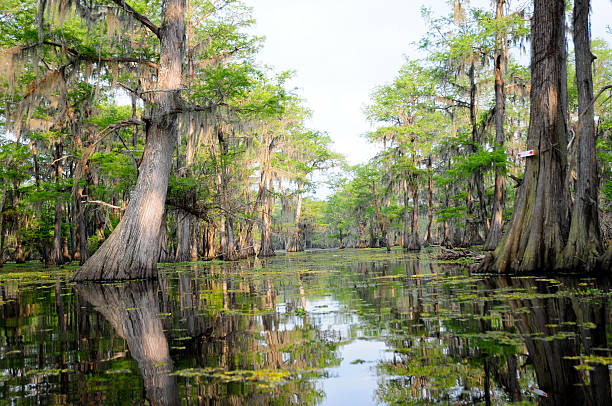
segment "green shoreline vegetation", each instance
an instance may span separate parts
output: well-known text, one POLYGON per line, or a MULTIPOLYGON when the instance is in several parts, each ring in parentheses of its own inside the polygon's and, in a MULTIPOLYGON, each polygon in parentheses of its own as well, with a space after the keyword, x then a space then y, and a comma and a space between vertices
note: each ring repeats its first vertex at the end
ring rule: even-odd
MULTIPOLYGON (((329 135, 306 125, 311 114, 299 94, 285 86, 291 72, 276 73, 253 62, 263 39, 252 34, 250 10, 237 0, 177 2, 184 15, 163 31, 158 28, 168 20, 167 3, 96 1, 86 8, 81 1, 3 1, 0 35, 0 173, 0 263, 38 260, 53 266, 78 261, 82 266, 74 280, 135 279, 156 277, 157 263, 265 258, 280 250, 295 252, 318 248, 402 247, 412 252, 440 244, 445 250, 471 246, 488 251, 481 268, 491 272, 524 272, 609 271, 612 258, 612 153, 612 115, 608 85, 612 84, 612 50, 606 40, 588 38, 588 1, 576 0, 571 8, 560 10, 560 2, 513 3, 499 0, 490 8, 477 8, 459 3, 444 16, 424 7, 421 14, 429 29, 419 42, 423 58, 409 58, 391 82, 375 87, 363 112, 375 129, 366 135, 380 152, 369 162, 350 167, 332 149, 329 135), (533 27, 560 24, 566 14, 572 20, 572 41, 556 30, 558 48, 546 63, 534 56, 546 38, 528 41, 530 35, 549 35, 533 27), (560 111, 546 112, 533 103, 537 94, 555 94, 560 111), (327 177, 331 195, 323 200, 312 197, 320 178, 327 177), (517 56, 531 45, 532 65, 517 56), (547 153, 549 141, 562 147, 554 157, 547 153), (179 48, 166 45, 173 35, 183 41, 179 48), (554 80, 555 91, 533 87, 554 80), (578 45, 565 58, 565 43, 578 45), (524 150, 534 150, 534 156, 518 157, 524 150), (540 120, 553 114, 557 121, 549 123, 540 120)), ((479 256, 465 255, 464 263, 483 261, 479 256)))

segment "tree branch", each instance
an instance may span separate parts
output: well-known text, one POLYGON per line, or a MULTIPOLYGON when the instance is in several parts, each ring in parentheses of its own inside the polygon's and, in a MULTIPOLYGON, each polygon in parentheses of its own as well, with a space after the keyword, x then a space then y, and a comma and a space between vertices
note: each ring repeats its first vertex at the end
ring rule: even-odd
POLYGON ((72 195, 76 196, 78 184, 82 176, 87 162, 93 153, 96 146, 111 132, 120 128, 136 125, 144 125, 141 121, 130 119, 116 123, 111 124, 95 135, 96 139, 88 146, 81 157, 77 162, 74 172, 73 178, 74 176, 72 191, 72 195))
POLYGON ((520 187, 523 181, 523 179, 517 177, 511 174, 507 175, 516 183, 514 187, 515 188, 516 188, 520 187))
POLYGON ((106 202, 98 200, 88 200, 84 203, 89 204, 95 204, 99 205, 113 209, 122 210, 122 211, 126 209, 125 208, 118 206, 116 206, 106 202))
POLYGON ((589 105, 583 112, 580 116, 576 124, 578 126, 581 122, 584 116, 594 105, 597 100, 606 90, 611 89, 612 89, 612 85, 607 85, 603 87, 602 87, 598 93, 591 101, 589 105))
POLYGON ((145 16, 139 13, 135 10, 123 0, 110 0, 115 4, 122 8, 125 11, 130 14, 138 21, 150 30, 154 34, 159 38, 160 38, 159 28, 155 25, 145 16))
POLYGON ((158 65, 155 63, 150 61, 137 58, 129 57, 105 57, 94 55, 86 55, 82 54, 76 49, 68 47, 63 44, 58 43, 50 41, 43 41, 44 44, 60 48, 73 56, 82 60, 85 60, 93 62, 106 62, 129 63, 141 63, 146 65, 154 69, 158 69, 158 65))

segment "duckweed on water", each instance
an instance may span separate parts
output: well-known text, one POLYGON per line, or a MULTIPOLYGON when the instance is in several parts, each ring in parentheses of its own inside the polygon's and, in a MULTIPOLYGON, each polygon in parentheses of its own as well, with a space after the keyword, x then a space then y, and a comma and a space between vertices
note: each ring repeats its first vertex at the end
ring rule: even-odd
POLYGON ((377 404, 432 403, 478 403, 488 396, 492 403, 535 402, 539 396, 529 389, 553 382, 575 382, 557 391, 547 389, 549 395, 571 398, 595 382, 589 377, 612 365, 610 343, 611 288, 607 280, 528 276, 511 278, 494 275, 470 275, 466 269, 434 262, 432 252, 418 254, 369 249, 294 254, 258 261, 218 262, 161 265, 159 282, 115 283, 85 287, 67 283, 72 269, 10 268, 0 271, 0 309, 6 316, 0 322, 0 398, 16 404, 26 398, 49 404, 61 393, 67 403, 88 403, 88 399, 103 398, 110 404, 134 404, 152 394, 217 403, 250 404, 294 404, 325 405, 328 399, 368 399, 377 404), (359 379, 360 385, 352 385, 350 396, 333 396, 343 379, 359 379), (545 359, 560 360, 556 369, 548 368, 545 359), (157 381, 157 388, 147 386, 157 381))

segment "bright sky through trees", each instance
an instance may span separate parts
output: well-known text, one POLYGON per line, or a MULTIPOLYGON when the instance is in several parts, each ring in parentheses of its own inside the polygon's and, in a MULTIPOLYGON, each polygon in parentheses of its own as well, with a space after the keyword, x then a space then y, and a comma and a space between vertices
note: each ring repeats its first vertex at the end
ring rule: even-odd
MULTIPOLYGON (((423 4, 431 8, 437 16, 445 14, 452 10, 445 0, 247 0, 246 4, 252 7, 257 23, 256 32, 266 36, 265 48, 258 56, 259 60, 278 69, 290 69, 298 71, 293 85, 299 88, 300 94, 307 99, 307 105, 313 110, 312 127, 329 133, 334 141, 336 151, 346 155, 351 164, 364 162, 375 154, 375 147, 361 137, 370 128, 362 111, 373 88, 391 80, 405 61, 403 55, 418 57, 415 43, 425 34, 426 28, 420 10, 423 4)), ((612 19, 612 3, 608 0, 593 0, 592 26, 593 38, 601 38, 611 43, 612 35, 607 27, 612 19)), ((474 0, 469 4, 493 10, 494 4, 488 0, 474 0)), ((513 6, 527 0, 512 0, 513 6)))

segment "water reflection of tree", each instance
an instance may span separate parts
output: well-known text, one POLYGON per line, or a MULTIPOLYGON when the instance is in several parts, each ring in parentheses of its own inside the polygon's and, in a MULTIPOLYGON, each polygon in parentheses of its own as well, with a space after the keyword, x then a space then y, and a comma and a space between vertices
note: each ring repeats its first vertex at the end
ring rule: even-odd
POLYGON ((203 276, 197 268, 179 274, 178 279, 162 280, 162 313, 173 314, 163 321, 176 355, 175 370, 214 368, 223 371, 288 371, 292 373, 291 379, 272 387, 261 387, 267 382, 228 382, 203 376, 179 378, 179 382, 185 382, 184 398, 208 404, 257 405, 269 404, 288 405, 315 405, 323 399, 324 394, 316 381, 308 378, 300 379, 302 373, 339 364, 336 339, 310 323, 306 314, 296 315, 297 309, 303 308, 305 300, 303 283, 298 274, 289 278, 281 274, 262 278, 252 272, 248 264, 233 263, 220 266, 212 265, 203 276), (277 311, 282 302, 285 312, 277 311))
MULTIPOLYGON (((474 314, 479 311, 473 303, 457 305, 453 299, 453 292, 434 280, 442 276, 454 276, 457 271, 415 261, 407 261, 401 270, 405 276, 385 284, 379 284, 376 297, 367 300, 376 300, 380 312, 388 312, 389 330, 382 333, 388 346, 394 349, 393 360, 379 362, 380 380, 376 395, 379 401, 391 404, 399 402, 414 404, 437 402, 468 403, 486 401, 488 377, 482 361, 483 355, 478 348, 470 345, 467 338, 456 336, 449 325, 451 314, 474 314)), ((477 320, 461 320, 462 328, 478 329, 477 320)), ((362 290, 360 294, 368 298, 368 290, 362 290)))
POLYGON ((138 281, 118 285, 82 284, 77 287, 77 292, 111 323, 118 335, 126 340, 131 356, 137 361, 139 369, 143 377, 147 400, 153 405, 179 405, 178 390, 175 377, 171 375, 172 369, 172 363, 167 340, 162 330, 162 324, 158 316, 159 311, 158 290, 157 282, 150 282, 138 281))
POLYGON ((541 405, 612 405, 610 385, 610 374, 607 366, 600 364, 588 365, 588 370, 579 369, 579 356, 608 355, 606 331, 609 317, 607 313, 608 299, 603 297, 597 300, 589 300, 569 291, 578 288, 579 280, 563 279, 564 292, 555 284, 539 283, 534 279, 501 277, 485 280, 486 285, 492 289, 512 289, 519 292, 528 292, 525 298, 508 300, 515 317, 515 324, 524 340, 529 354, 529 361, 534 367, 539 388, 549 396, 538 398, 541 405))
POLYGON ((610 404, 609 372, 606 366, 594 363, 589 373, 575 369, 578 361, 565 358, 589 355, 608 355, 606 351, 597 352, 597 348, 608 348, 604 327, 608 324, 607 302, 594 303, 585 299, 585 295, 567 293, 572 283, 566 282, 560 295, 549 282, 536 282, 536 278, 506 279, 488 279, 483 283, 479 275, 473 278, 459 272, 444 270, 426 263, 407 261, 404 268, 405 278, 397 279, 400 269, 377 264, 364 271, 365 263, 355 269, 353 285, 359 299, 371 305, 360 312, 367 329, 375 330, 394 351, 393 360, 378 363, 381 372, 377 394, 379 400, 387 403, 402 402, 482 402, 536 400, 543 404, 610 404), (539 389, 550 394, 548 398, 537 395, 539 389))

